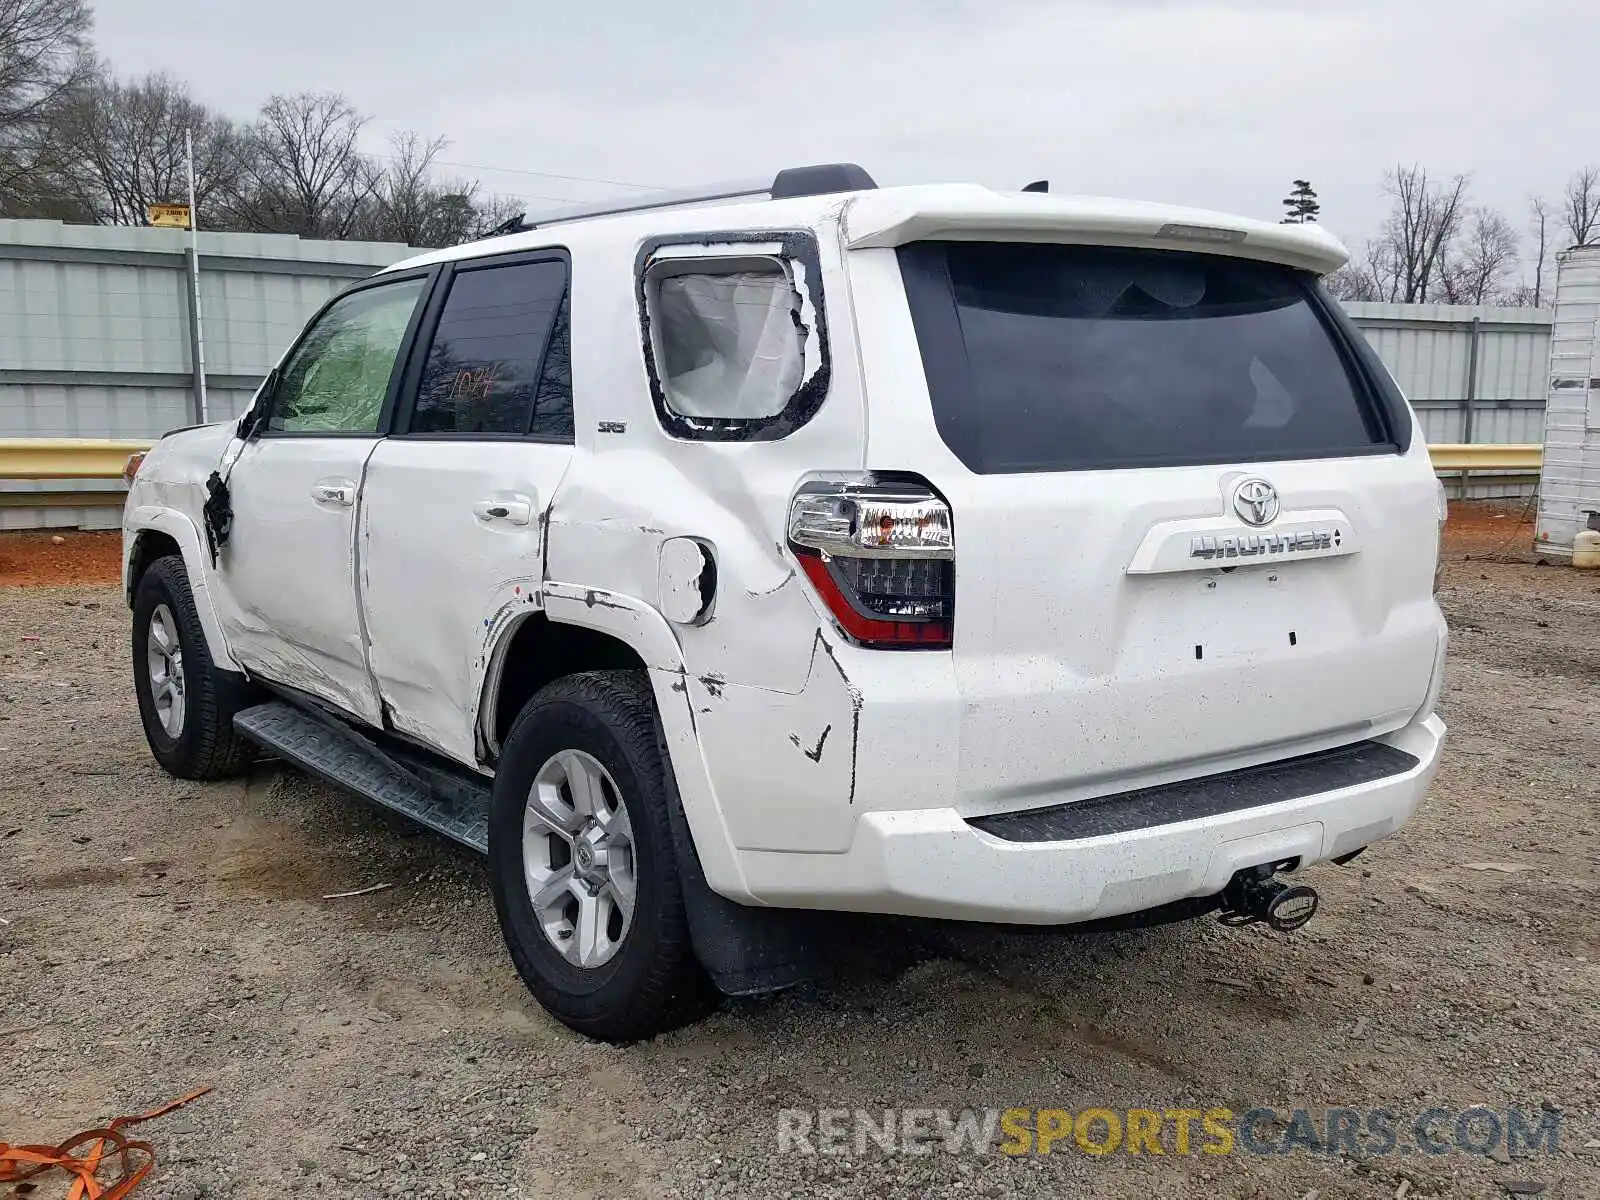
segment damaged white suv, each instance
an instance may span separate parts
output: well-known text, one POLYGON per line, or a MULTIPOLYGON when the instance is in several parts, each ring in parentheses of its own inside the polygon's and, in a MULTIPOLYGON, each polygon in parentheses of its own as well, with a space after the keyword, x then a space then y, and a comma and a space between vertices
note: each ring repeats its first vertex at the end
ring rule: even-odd
POLYGON ((1433 594, 1440 496, 1413 414, 1379 362, 1317 281, 1346 257, 1326 232, 1151 205, 945 185, 878 189, 859 167, 789 169, 766 183, 536 221, 514 233, 405 261, 335 298, 310 322, 239 421, 170 434, 139 465, 125 509, 126 570, 139 707, 155 758, 181 777, 215 778, 266 750, 487 853, 500 922, 522 978, 557 1018, 592 1036, 635 1039, 690 1018, 712 995, 786 986, 816 966, 815 909, 1035 925, 1171 919, 1211 911, 1291 929, 1314 911, 1316 894, 1276 876, 1352 855, 1403 825, 1427 791, 1445 732, 1434 711, 1447 638, 1433 594))

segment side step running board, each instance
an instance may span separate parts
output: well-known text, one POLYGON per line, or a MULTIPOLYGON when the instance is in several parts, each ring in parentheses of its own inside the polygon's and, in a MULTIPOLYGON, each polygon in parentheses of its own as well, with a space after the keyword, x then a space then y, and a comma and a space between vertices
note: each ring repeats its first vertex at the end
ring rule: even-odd
POLYGON ((448 772, 430 763, 408 761, 411 756, 397 748, 381 748, 357 731, 311 714, 284 701, 271 701, 237 713, 233 725, 246 738, 331 783, 403 815, 480 853, 486 853, 490 787, 488 781, 448 772))

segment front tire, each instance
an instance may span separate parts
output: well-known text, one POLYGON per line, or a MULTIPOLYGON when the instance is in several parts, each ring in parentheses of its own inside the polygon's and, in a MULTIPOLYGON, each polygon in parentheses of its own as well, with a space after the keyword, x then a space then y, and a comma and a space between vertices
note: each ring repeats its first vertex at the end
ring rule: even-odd
POLYGON ((704 1013, 711 989, 693 953, 668 817, 669 794, 648 680, 642 671, 580 673, 554 682, 533 696, 508 735, 496 775, 489 827, 489 870, 500 925, 517 970, 534 996, 555 1018, 581 1034, 608 1041, 633 1041, 672 1029, 704 1013))
POLYGON ((234 732, 232 717, 253 700, 245 678, 217 668, 211 658, 182 560, 168 555, 151 564, 140 579, 134 596, 132 645, 135 685, 142 724, 153 756, 170 774, 186 779, 209 780, 236 774, 254 758, 254 747, 234 732))

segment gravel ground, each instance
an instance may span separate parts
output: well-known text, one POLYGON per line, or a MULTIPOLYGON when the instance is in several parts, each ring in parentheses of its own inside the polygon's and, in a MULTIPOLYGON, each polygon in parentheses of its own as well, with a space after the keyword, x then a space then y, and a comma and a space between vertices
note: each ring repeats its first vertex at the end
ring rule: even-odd
POLYGON ((1456 639, 1444 708, 1454 738, 1431 800, 1413 824, 1348 867, 1316 869, 1324 914, 1292 938, 1203 921, 1137 933, 1069 937, 863 923, 824 982, 770 999, 732 1003, 702 1023, 647 1044, 619 1048, 584 1042, 546 1018, 521 987, 502 949, 479 862, 274 763, 243 780, 203 786, 166 778, 145 751, 126 666, 128 618, 114 587, 0 590, 0 956, 0 1140, 50 1141, 212 1083, 215 1092, 143 1129, 160 1156, 151 1197, 278 1196, 289 1189, 330 1196, 795 1197, 1053 1196, 1254 1197, 1505 1196, 1505 1180, 1544 1183, 1547 1197, 1600 1196, 1600 840, 1595 781, 1600 757, 1600 577, 1513 561, 1462 561, 1459 545, 1442 591, 1456 639), (1061 1147, 1048 1156, 778 1153, 777 1111, 784 1108, 1227 1107, 1387 1107, 1408 1115, 1435 1105, 1559 1110, 1560 1151, 1507 1161, 1469 1152, 1356 1160, 1325 1155, 1088 1155, 1061 1147), (381 882, 390 889, 350 899, 324 897, 381 882))

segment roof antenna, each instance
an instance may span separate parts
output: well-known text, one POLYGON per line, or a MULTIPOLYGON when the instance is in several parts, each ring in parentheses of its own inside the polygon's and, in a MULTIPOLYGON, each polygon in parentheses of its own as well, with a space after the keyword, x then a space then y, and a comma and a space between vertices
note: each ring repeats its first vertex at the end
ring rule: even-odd
POLYGON ((1022 191, 1026 193, 1048 193, 1049 189, 1049 184, 1048 180, 1039 180, 1030 183, 1023 187, 1022 191))

